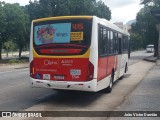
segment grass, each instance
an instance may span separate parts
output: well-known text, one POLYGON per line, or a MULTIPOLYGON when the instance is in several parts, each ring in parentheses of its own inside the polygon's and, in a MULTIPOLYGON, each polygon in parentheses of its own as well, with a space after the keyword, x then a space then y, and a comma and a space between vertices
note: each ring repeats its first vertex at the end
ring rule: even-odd
POLYGON ((29 58, 27 57, 20 57, 22 58, 18 58, 8 59, 4 59, 0 60, 0 64, 10 64, 23 63, 29 62, 29 58))

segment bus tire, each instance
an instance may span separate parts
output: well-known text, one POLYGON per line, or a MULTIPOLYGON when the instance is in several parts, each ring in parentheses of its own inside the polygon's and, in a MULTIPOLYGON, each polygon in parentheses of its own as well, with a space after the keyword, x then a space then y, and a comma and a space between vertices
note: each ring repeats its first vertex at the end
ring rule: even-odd
POLYGON ((105 93, 111 93, 113 86, 114 74, 114 72, 112 72, 112 73, 109 86, 106 88, 104 90, 105 93))

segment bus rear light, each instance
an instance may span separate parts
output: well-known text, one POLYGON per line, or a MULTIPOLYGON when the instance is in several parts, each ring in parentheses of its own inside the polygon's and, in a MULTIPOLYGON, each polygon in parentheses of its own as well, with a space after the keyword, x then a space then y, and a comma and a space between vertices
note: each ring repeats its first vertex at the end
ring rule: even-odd
POLYGON ((34 78, 34 67, 33 60, 30 64, 30 77, 34 78))
POLYGON ((86 80, 88 81, 93 79, 94 73, 94 67, 92 63, 90 62, 89 61, 88 69, 87 76, 86 80))

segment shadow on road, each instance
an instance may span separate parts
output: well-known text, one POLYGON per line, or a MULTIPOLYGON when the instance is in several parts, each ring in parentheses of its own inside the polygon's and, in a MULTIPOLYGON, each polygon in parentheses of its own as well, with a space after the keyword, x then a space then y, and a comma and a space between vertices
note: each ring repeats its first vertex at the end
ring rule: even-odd
MULTIPOLYGON (((104 97, 104 95, 108 95, 106 96, 110 95, 101 91, 93 93, 95 92, 91 92, 77 91, 72 91, 58 90, 54 90, 52 91, 54 92, 49 95, 41 99, 39 99, 38 103, 37 101, 38 105, 40 103, 45 103, 43 104, 47 103, 47 105, 56 106, 54 105, 59 106, 66 106, 81 107, 85 107, 90 105, 97 101, 100 101, 98 100, 102 98, 100 97, 104 97)), ((126 74, 125 73, 124 78, 128 78, 131 74, 126 74)), ((117 80, 115 83, 115 86, 119 81, 121 80, 117 80)))
POLYGON ((46 103, 51 105, 55 105, 56 104, 57 106, 61 105, 61 106, 65 105, 63 106, 73 106, 77 107, 75 106, 80 107, 87 106, 91 104, 102 96, 105 93, 98 92, 96 93, 80 91, 69 91, 55 90, 55 93, 53 90, 53 94, 52 94, 49 96, 43 99, 39 100, 38 104, 39 103, 46 103))

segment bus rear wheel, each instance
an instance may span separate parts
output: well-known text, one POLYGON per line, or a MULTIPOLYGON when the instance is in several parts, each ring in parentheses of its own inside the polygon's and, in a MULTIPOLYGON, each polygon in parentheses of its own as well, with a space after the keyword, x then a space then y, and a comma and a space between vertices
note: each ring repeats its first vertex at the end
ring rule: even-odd
POLYGON ((111 93, 113 86, 114 74, 115 73, 112 73, 109 86, 106 88, 104 90, 105 93, 111 93))

